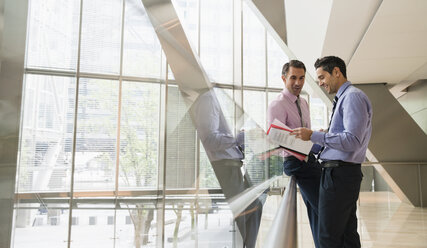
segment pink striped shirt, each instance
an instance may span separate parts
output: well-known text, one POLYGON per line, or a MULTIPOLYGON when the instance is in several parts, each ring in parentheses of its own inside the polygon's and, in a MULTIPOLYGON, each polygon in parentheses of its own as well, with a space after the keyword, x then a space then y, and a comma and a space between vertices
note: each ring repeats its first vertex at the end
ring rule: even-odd
MULTIPOLYGON (((289 128, 294 129, 300 127, 301 125, 300 117, 296 103, 298 97, 294 95, 286 88, 277 96, 277 98, 270 103, 268 107, 267 118, 268 125, 267 128, 269 128, 272 122, 276 119, 288 126, 289 128)), ((300 97, 300 105, 304 127, 311 128, 310 116, 308 103, 304 98, 300 97)), ((286 152, 284 150, 282 156, 288 156, 290 155, 286 152)))

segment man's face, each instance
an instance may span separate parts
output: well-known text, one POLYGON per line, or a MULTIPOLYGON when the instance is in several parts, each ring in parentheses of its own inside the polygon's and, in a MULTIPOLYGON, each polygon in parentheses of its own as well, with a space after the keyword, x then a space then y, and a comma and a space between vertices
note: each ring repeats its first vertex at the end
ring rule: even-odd
MULTIPOLYGON (((317 76, 319 81, 319 86, 324 87, 329 94, 332 94, 337 93, 338 83, 337 77, 335 77, 328 72, 322 69, 322 67, 320 67, 316 69, 317 76)), ((333 75, 334 73, 337 68, 333 68, 335 69, 332 72, 333 75)))
POLYGON ((303 68, 300 68, 290 67, 288 72, 285 77, 282 74, 282 80, 284 81, 285 85, 285 86, 293 95, 298 96, 299 96, 304 84, 305 80, 305 72, 303 68))

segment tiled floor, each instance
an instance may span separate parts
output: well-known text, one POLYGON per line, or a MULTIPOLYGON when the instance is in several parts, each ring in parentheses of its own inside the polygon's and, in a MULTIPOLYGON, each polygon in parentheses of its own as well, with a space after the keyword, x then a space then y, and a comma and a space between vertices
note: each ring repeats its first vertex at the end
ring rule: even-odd
MULTIPOLYGON (((358 210, 359 226, 358 230, 361 237, 362 247, 371 248, 419 248, 423 247, 427 248, 427 208, 418 208, 402 202, 397 197, 393 192, 362 192, 360 196, 358 210)), ((298 224, 298 248, 310 248, 314 247, 304 203, 302 201, 300 194, 298 194, 298 210, 297 214, 298 224)), ((280 198, 277 196, 270 196, 267 200, 263 214, 263 218, 257 246, 261 247, 273 219, 275 211, 280 203, 280 198)))

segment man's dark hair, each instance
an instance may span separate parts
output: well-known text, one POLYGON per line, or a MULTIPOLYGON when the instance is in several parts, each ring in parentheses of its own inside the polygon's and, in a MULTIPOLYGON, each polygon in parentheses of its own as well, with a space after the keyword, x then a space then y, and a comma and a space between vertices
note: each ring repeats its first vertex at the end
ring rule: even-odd
POLYGON ((347 78, 346 71, 346 67, 345 63, 341 58, 334 56, 325 56, 325 57, 317 59, 314 65, 314 66, 316 70, 320 67, 322 67, 323 70, 328 72, 328 73, 332 74, 333 69, 336 67, 338 67, 345 78, 347 78))
POLYGON ((285 63, 282 69, 282 75, 285 76, 286 76, 289 71, 290 66, 291 67, 304 69, 304 72, 306 72, 306 68, 303 62, 302 62, 298 60, 291 60, 287 63, 285 63))

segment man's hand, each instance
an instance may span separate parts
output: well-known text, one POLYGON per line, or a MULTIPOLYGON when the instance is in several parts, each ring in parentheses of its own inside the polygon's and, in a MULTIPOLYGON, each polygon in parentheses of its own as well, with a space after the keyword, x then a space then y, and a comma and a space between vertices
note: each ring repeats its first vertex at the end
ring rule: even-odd
POLYGON ((297 129, 293 129, 293 131, 289 134, 297 136, 295 137, 298 138, 299 138, 305 141, 311 140, 310 139, 313 132, 311 129, 305 128, 295 128, 297 129))
POLYGON ((241 129, 237 135, 236 140, 238 146, 244 146, 245 142, 245 136, 244 129, 241 129))

